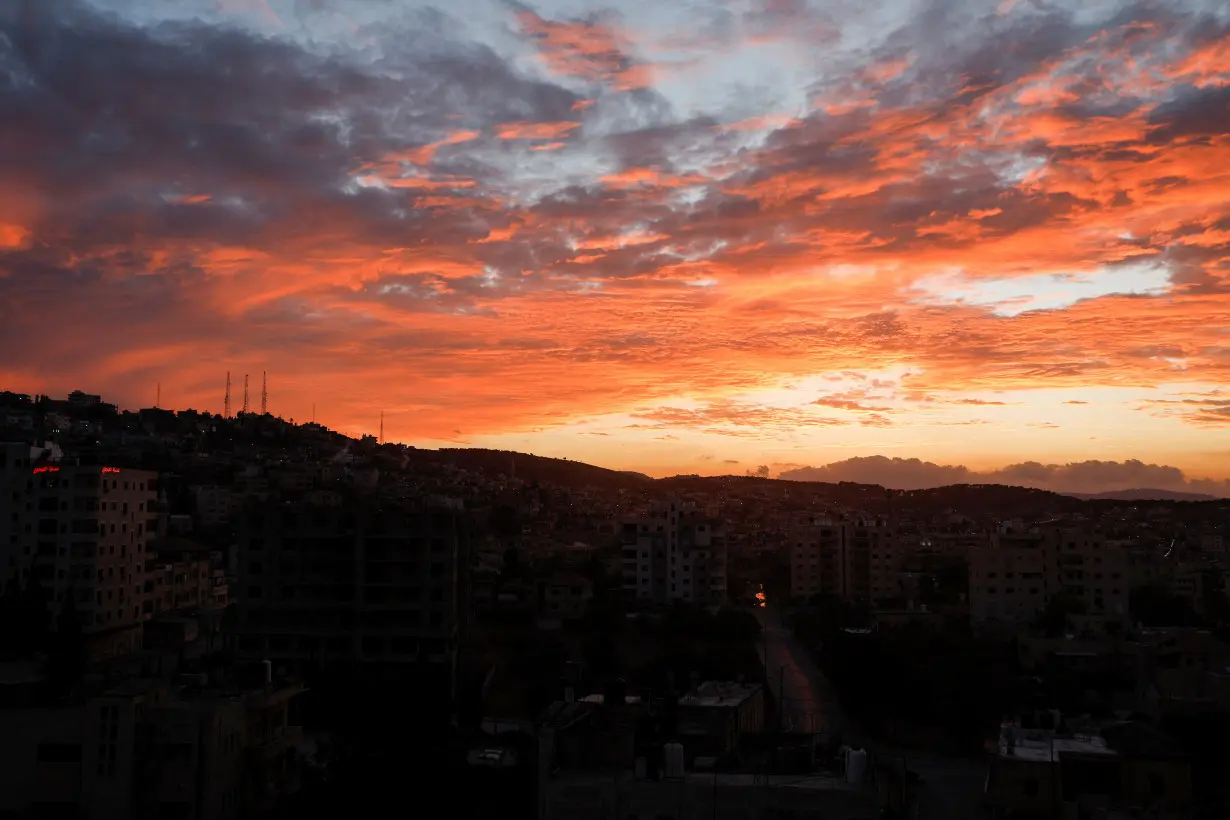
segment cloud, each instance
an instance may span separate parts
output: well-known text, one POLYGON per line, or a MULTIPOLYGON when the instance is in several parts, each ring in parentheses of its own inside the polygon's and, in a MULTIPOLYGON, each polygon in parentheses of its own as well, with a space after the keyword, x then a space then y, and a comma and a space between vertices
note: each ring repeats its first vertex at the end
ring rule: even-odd
POLYGON ((959 484, 999 484, 1028 487, 1066 493, 1095 493, 1133 489, 1150 489, 1213 494, 1224 497, 1230 496, 1230 482, 1190 478, 1179 468, 1130 460, 1120 462, 1091 460, 1064 464, 1018 463, 993 471, 977 472, 960 465, 942 465, 913 458, 908 459, 871 456, 853 458, 818 467, 803 467, 784 471, 777 477, 789 480, 834 482, 847 481, 882 485, 893 489, 912 490, 959 484))
POLYGON ((1218 389, 1205 393, 1188 394, 1181 398, 1173 399, 1150 399, 1143 402, 1142 409, 1154 415, 1164 417, 1177 417, 1190 423, 1205 427, 1217 428, 1230 426, 1230 394, 1218 389))
POLYGON ((720 400, 693 408, 666 407, 637 410, 630 415, 644 427, 655 428, 675 427, 701 430, 711 434, 755 438, 811 426, 820 427, 841 426, 851 422, 831 417, 818 415, 804 408, 783 408, 720 400))
POLYGON ((594 82, 605 82, 620 90, 630 90, 650 85, 650 67, 634 60, 629 53, 630 45, 626 37, 614 24, 597 20, 549 20, 529 11, 521 11, 517 16, 523 32, 535 41, 543 60, 551 71, 558 75, 577 77, 594 82))
POLYGON ((391 435, 430 441, 462 428, 475 440, 623 413, 658 431, 721 435, 746 464, 760 443, 817 448, 836 427, 867 454, 881 438, 902 447, 951 425, 980 435, 971 411, 1045 444, 1050 461, 1085 439, 1055 396, 1069 390, 1100 412, 1131 412, 1157 447, 1194 453, 1194 438, 1225 431, 1225 398, 1194 394, 1230 380, 1230 137, 1226 19, 1213 3, 1081 6, 1006 4, 994 15, 964 3, 932 4, 882 20, 861 4, 608 4, 578 16, 478 0, 456 4, 203 2, 192 4, 58 0, 0 7, 0 338, 10 388, 58 392, 87 386, 129 406, 148 402, 149 383, 162 382, 165 402, 220 409, 224 372, 271 371, 275 407, 301 419, 315 402, 351 432, 370 426, 373 405, 404 408, 391 435), (786 401, 737 398, 845 372, 872 374, 862 394, 803 392, 786 401), (1057 429, 1035 430, 1006 408, 1034 404, 1057 429), (1116 390, 1137 391, 1129 409, 1101 398, 1116 390))

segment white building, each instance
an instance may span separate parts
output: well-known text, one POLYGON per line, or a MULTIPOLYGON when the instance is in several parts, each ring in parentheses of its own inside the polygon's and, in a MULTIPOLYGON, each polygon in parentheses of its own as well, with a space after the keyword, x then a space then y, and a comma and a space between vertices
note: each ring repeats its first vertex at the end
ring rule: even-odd
POLYGON ((621 533, 623 549, 623 587, 626 595, 637 600, 664 604, 676 600, 707 606, 721 606, 727 599, 727 548, 724 528, 719 521, 699 514, 694 504, 675 500, 657 506, 642 515, 624 521, 621 533))

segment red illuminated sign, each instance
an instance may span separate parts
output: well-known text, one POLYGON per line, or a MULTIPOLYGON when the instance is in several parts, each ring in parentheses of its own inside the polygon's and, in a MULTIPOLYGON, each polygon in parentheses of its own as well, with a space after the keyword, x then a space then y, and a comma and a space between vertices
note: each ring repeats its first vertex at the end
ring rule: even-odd
POLYGON ((57 466, 41 466, 33 468, 33 474, 54 473, 61 469, 57 466))
POLYGON ((107 467, 105 466, 101 468, 102 473, 120 473, 120 468, 112 467, 107 467))

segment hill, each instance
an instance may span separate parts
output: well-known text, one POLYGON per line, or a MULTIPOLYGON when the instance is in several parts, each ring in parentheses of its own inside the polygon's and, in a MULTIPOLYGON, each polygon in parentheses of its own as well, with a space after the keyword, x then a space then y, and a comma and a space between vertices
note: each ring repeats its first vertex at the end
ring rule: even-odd
POLYGON ((653 480, 641 474, 608 469, 569 459, 557 459, 510 451, 469 448, 443 448, 438 450, 416 449, 410 451, 410 462, 448 464, 464 469, 494 475, 510 475, 526 481, 576 487, 591 487, 611 490, 626 489, 630 490, 643 489, 653 480))
POLYGON ((1211 501, 1218 500, 1216 496, 1205 494, 1143 488, 1095 493, 1066 493, 1066 495, 1084 500, 1148 501, 1211 501))

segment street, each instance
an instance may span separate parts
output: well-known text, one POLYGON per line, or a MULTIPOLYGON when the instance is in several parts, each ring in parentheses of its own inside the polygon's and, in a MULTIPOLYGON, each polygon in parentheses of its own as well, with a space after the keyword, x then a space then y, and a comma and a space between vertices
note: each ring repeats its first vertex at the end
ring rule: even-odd
POLYGON ((796 641, 793 635, 782 621, 780 612, 770 605, 754 609, 762 628, 761 639, 762 656, 771 691, 781 707, 784 731, 811 732, 831 737, 839 736, 845 728, 839 706, 827 682, 816 666, 809 652, 796 641))
POLYGON ((797 641, 782 619, 781 612, 770 604, 756 608, 755 613, 762 627, 761 648, 770 690, 782 705, 783 730, 792 731, 811 731, 829 738, 838 737, 847 745, 866 748, 877 762, 913 771, 920 777, 917 792, 920 820, 972 820, 980 816, 981 799, 987 770, 985 761, 888 747, 871 741, 844 716, 831 686, 816 665, 810 652, 797 641))

